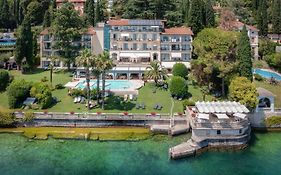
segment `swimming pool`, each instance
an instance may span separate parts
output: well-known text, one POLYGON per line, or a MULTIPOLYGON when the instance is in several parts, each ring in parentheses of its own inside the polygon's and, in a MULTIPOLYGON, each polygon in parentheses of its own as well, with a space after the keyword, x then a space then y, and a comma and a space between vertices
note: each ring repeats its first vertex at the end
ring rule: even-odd
MULTIPOLYGON (((106 90, 124 90, 129 89, 134 87, 133 83, 127 80, 106 80, 105 85, 106 83, 106 90)), ((82 81, 78 83, 75 87, 79 89, 84 89, 86 86, 86 81, 82 81)), ((93 89, 97 87, 96 80, 91 80, 90 83, 90 88, 93 89)), ((102 86, 102 81, 100 81, 100 89, 102 86)))
POLYGON ((254 74, 258 74, 265 78, 270 78, 272 77, 279 81, 281 81, 281 76, 280 74, 269 71, 262 69, 253 69, 253 72, 254 74))
POLYGON ((11 42, 8 41, 4 42, 0 42, 0 45, 4 45, 11 46, 16 44, 16 42, 11 42))

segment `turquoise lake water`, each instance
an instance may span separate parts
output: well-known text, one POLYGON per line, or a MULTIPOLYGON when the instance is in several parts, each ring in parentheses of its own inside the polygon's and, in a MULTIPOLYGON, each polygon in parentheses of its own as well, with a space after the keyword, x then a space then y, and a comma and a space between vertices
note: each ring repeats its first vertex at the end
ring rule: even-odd
POLYGON ((241 151, 207 152, 193 158, 188 158, 174 161, 168 159, 168 148, 183 141, 183 137, 179 137, 172 139, 166 136, 157 136, 145 141, 135 142, 113 142, 81 141, 73 140, 63 141, 51 139, 44 141, 30 141, 22 136, 11 134, 0 134, 0 175, 65 175, 72 175, 76 174, 83 175, 97 174, 144 175, 170 174, 179 175, 258 175, 281 175, 281 133, 255 133, 254 138, 249 148, 241 151))

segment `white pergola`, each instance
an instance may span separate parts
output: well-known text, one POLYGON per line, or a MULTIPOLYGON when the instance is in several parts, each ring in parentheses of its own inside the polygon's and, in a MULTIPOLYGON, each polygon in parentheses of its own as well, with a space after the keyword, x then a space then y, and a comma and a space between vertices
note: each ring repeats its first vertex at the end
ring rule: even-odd
POLYGON ((215 113, 219 114, 232 113, 249 113, 250 111, 243 105, 238 102, 226 101, 227 102, 223 101, 224 102, 196 102, 195 105, 199 113, 215 113))

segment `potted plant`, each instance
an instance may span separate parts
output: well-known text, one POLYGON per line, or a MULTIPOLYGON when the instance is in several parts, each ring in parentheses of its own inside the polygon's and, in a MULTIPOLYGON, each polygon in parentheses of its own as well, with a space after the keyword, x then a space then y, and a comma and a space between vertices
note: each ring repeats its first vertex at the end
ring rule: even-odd
POLYGON ((101 112, 99 111, 98 110, 97 115, 101 115, 101 112))
POLYGON ((71 116, 72 115, 76 113, 73 111, 70 112, 71 116))
POLYGON ((151 112, 151 115, 154 116, 156 115, 156 112, 151 112))
POLYGON ((180 116, 182 116, 184 114, 180 112, 176 113, 180 116))
POLYGON ((128 115, 128 112, 126 111, 122 113, 125 115, 128 115))
POLYGON ((44 114, 48 114, 48 111, 46 110, 44 110, 44 114))

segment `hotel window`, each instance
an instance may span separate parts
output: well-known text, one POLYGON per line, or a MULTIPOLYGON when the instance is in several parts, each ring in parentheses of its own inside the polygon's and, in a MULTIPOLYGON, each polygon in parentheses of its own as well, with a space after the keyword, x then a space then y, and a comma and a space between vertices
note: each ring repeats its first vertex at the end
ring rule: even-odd
POLYGON ((51 43, 44 43, 44 49, 45 49, 48 50, 46 49, 51 49, 51 43))
POLYGON ((123 49, 126 50, 130 49, 128 47, 128 43, 124 43, 123 45, 123 49))
POLYGON ((183 51, 190 50, 190 45, 184 44, 183 43, 182 48, 183 51))
POLYGON ((145 43, 143 43, 143 50, 147 50, 147 44, 145 43))
POLYGON ((182 40, 186 42, 191 40, 189 36, 182 36, 182 40))
POLYGON ((161 61, 169 61, 170 59, 170 55, 167 53, 162 53, 161 56, 161 61))
POLYGON ((180 41, 180 37, 178 36, 173 36, 171 40, 173 42, 179 42, 180 41))
POLYGON ((168 44, 162 44, 161 46, 161 50, 170 50, 170 48, 168 44))
POLYGON ((133 43, 133 50, 137 50, 137 44, 135 43, 133 43))
POLYGON ((190 59, 190 54, 182 54, 182 60, 185 61, 189 61, 190 59))
POLYGON ((165 41, 163 42, 169 41, 169 37, 167 36, 161 36, 161 41, 165 41))
POLYGON ((43 40, 46 41, 50 41, 50 36, 48 35, 44 35, 43 40))
POLYGON ((133 34, 133 39, 134 41, 137 40, 137 34, 133 34))
POLYGON ((143 34, 142 39, 145 41, 147 38, 147 34, 143 34))
POLYGON ((173 44, 172 46, 172 50, 180 50, 180 45, 178 44, 173 44))
POLYGON ((157 45, 153 45, 153 50, 157 50, 157 45))
POLYGON ((217 130, 217 135, 221 135, 221 130, 217 130))
POLYGON ((152 36, 152 40, 155 41, 157 40, 157 34, 153 34, 152 36))

